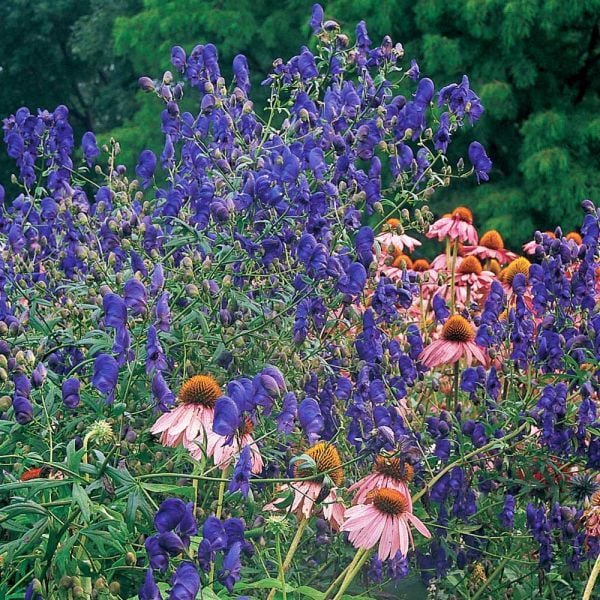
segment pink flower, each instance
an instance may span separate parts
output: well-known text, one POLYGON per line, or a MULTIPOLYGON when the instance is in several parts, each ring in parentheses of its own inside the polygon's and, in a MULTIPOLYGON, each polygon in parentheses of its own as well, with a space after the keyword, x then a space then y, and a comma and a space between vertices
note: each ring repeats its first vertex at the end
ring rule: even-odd
POLYGON ((165 446, 172 447, 182 445, 192 453, 199 449, 198 442, 201 446, 206 438, 206 431, 211 432, 214 415, 214 410, 199 405, 189 404, 180 404, 171 411, 160 416, 151 429, 151 434, 160 434, 160 443, 165 446))
MULTIPOLYGON (((307 519, 311 516, 323 489, 322 483, 311 481, 299 481, 289 484, 285 484, 278 489, 280 495, 293 490, 294 496, 291 506, 288 511, 296 516, 298 520, 307 519)), ((336 488, 332 488, 327 495, 322 501, 323 509, 323 515, 334 530, 339 530, 344 517, 346 508, 342 500, 337 497, 336 488)), ((281 504, 287 504, 285 496, 276 499, 272 502, 264 506, 264 510, 273 511, 282 510, 281 504)))
POLYGON ((464 246, 464 251, 466 255, 471 255, 483 260, 495 259, 502 265, 509 263, 518 256, 514 253, 509 251, 504 248, 504 242, 501 235, 495 230, 485 232, 479 241, 479 245, 469 246, 464 246))
POLYGON ((467 242, 472 245, 476 245, 478 241, 478 234, 473 224, 473 219, 471 211, 464 207, 457 207, 450 215, 446 215, 432 224, 425 236, 431 238, 437 238, 440 242, 447 238, 453 241, 467 242))
POLYGON ((486 367, 488 363, 488 358, 484 348, 474 343, 475 333, 469 322, 463 317, 459 315, 453 315, 447 320, 442 329, 441 338, 432 342, 421 352, 419 359, 424 365, 430 368, 444 364, 452 364, 457 362, 464 356, 469 367, 474 357, 486 367))
POLYGON ((209 375, 197 375, 184 382, 178 395, 179 404, 171 411, 160 416, 151 429, 151 433, 160 435, 160 442, 165 446, 174 447, 182 445, 191 452, 196 453, 207 438, 207 432, 212 432, 212 425, 214 418, 214 406, 216 401, 221 395, 221 390, 215 379, 209 375))
POLYGON ((406 247, 409 252, 413 252, 416 247, 422 245, 420 241, 412 237, 405 234, 397 234, 389 231, 380 234, 375 238, 387 253, 387 247, 393 246, 398 252, 403 252, 406 247))
MULTIPOLYGON (((240 434, 233 439, 229 445, 226 438, 211 431, 208 434, 206 448, 206 455, 213 458, 215 465, 222 470, 228 467, 245 446, 250 446, 252 465, 252 473, 257 474, 262 472, 264 464, 260 451, 250 432, 241 430, 240 434)), ((192 455, 196 460, 200 460, 203 456, 203 450, 196 445, 196 450, 191 451, 192 455)))
MULTIPOLYGON (((290 510, 299 520, 309 518, 322 495, 325 478, 329 479, 331 488, 326 497, 322 500, 324 517, 328 520, 333 528, 338 528, 342 521, 344 506, 341 500, 337 498, 336 487, 342 484, 344 475, 340 456, 335 446, 328 441, 319 441, 305 452, 307 460, 304 460, 302 456, 297 458, 294 467, 294 475, 299 479, 313 476, 313 479, 300 480, 280 487, 279 492, 286 492, 293 491, 294 495, 290 510)), ((284 507, 278 505, 286 504, 286 498, 278 498, 264 507, 265 510, 279 510, 284 507)))
POLYGON ((395 489, 387 488, 381 488, 370 493, 368 500, 371 503, 356 505, 346 510, 345 519, 340 531, 349 531, 349 541, 357 548, 371 549, 379 542, 378 555, 380 560, 385 560, 394 556, 399 551, 406 557, 410 545, 414 549, 414 544, 410 526, 411 524, 425 537, 430 538, 431 534, 426 527, 412 512, 407 495, 395 489))
POLYGON ((375 459, 375 463, 373 468, 373 472, 356 482, 349 488, 348 492, 355 492, 353 500, 353 504, 364 504, 367 500, 370 493, 380 488, 387 488, 394 489, 404 494, 408 500, 409 510, 412 510, 412 503, 409 490, 407 485, 412 479, 414 475, 414 469, 410 464, 397 457, 378 455, 375 459))

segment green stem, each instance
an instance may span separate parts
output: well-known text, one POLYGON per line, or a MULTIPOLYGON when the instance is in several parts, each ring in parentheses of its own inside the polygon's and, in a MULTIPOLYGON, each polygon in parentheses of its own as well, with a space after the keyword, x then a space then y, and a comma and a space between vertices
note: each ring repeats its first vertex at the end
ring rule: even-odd
POLYGON ((222 478, 219 487, 218 500, 216 512, 216 516, 219 520, 221 518, 223 509, 223 504, 225 489, 225 487, 228 481, 226 477, 226 473, 227 469, 223 469, 222 474, 222 478))
POLYGON ((452 316, 456 312, 455 289, 455 277, 456 265, 458 250, 458 241, 454 240, 452 248, 451 273, 450 294, 450 308, 452 316))
POLYGON ((453 402, 452 411, 456 411, 458 406, 459 390, 459 363, 457 360, 453 367, 453 402))
POLYGON ((332 593, 337 589, 338 584, 344 581, 349 571, 354 565, 357 558, 356 553, 352 560, 340 573, 336 578, 325 591, 323 596, 325 599, 332 593))
POLYGON ((584 591, 582 598, 582 600, 590 600, 592 596, 592 592, 597 578, 600 573, 600 553, 596 560, 593 568, 591 572, 584 591))
POLYGON ((349 571, 346 576, 333 600, 341 600, 344 593, 358 574, 362 567, 369 557, 370 553, 369 549, 359 549, 357 552, 353 561, 354 565, 349 571))
MULTIPOLYGON (((299 523, 295 534, 290 544, 288 551, 281 567, 284 574, 288 570, 291 565, 294 555, 297 550, 305 530, 308 524, 308 519, 302 519, 299 523)), ((272 600, 276 593, 276 589, 272 588, 266 600, 272 600)))
POLYGON ((278 534, 276 537, 276 549, 277 557, 279 568, 279 577, 281 582, 282 588, 283 600, 287 600, 286 586, 285 581, 285 573, 284 566, 282 562, 282 559, 280 543, 280 537, 278 534))
MULTIPOLYGON (((225 487, 228 481, 226 475, 227 468, 222 470, 222 477, 219 485, 218 498, 216 512, 216 518, 220 520, 222 515, 223 507, 223 503, 225 491, 225 487)), ((215 562, 212 562, 210 567, 209 580, 211 587, 211 589, 214 584, 215 562)))
POLYGON ((479 589, 476 593, 472 598, 472 600, 478 600, 484 592, 489 586, 500 574, 511 557, 507 555, 500 563, 479 589))

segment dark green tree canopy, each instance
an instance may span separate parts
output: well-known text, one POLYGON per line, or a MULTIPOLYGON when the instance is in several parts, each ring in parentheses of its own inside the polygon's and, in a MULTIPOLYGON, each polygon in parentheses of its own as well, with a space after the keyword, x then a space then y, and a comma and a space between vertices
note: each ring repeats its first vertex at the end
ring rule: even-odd
MULTIPOLYGON (((495 163, 489 184, 483 185, 464 184, 434 198, 433 207, 441 213, 450 203, 463 202, 473 207, 479 227, 497 227, 514 237, 513 247, 530 238, 535 228, 574 227, 579 218, 578 205, 584 197, 597 197, 600 190, 599 148, 600 144, 600 0, 582 0, 572 3, 554 0, 333 0, 323 3, 326 15, 342 15, 346 28, 365 18, 373 40, 388 34, 404 45, 407 55, 418 59, 422 74, 444 83, 458 82, 466 72, 487 109, 477 132, 495 163)), ((267 101, 260 83, 277 57, 288 58, 310 40, 308 22, 312 1, 288 0, 276 4, 263 0, 240 0, 234 4, 215 0, 101 0, 41 0, 33 6, 23 0, 5 0, 0 6, 4 34, 0 39, 0 112, 5 116, 21 106, 52 108, 61 103, 68 104, 80 133, 89 128, 121 140, 123 162, 132 166, 143 146, 159 147, 159 104, 135 88, 140 75, 159 76, 169 65, 170 48, 177 43, 190 51, 196 44, 212 42, 218 47, 224 76, 229 77, 232 58, 239 53, 246 54, 252 74, 253 98, 258 107, 267 101)))

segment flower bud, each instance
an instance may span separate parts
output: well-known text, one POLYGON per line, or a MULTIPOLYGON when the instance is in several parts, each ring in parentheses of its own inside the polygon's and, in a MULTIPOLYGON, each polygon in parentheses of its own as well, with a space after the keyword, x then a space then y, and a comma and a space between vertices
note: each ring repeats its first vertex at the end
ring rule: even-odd
POLYGON ((147 76, 143 76, 138 79, 138 83, 142 90, 147 91, 152 91, 155 89, 155 85, 153 80, 147 76))

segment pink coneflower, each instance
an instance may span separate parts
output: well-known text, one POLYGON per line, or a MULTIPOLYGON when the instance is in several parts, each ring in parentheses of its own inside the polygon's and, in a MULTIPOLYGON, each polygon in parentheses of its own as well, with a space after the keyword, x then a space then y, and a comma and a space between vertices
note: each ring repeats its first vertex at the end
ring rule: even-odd
POLYGON ((502 236, 495 230, 490 230, 481 237, 478 245, 472 246, 465 246, 464 250, 467 255, 471 255, 483 260, 489 260, 494 259, 501 264, 507 264, 518 256, 514 253, 509 251, 504 248, 504 242, 502 236))
POLYGON ((457 241, 466 242, 472 245, 477 245, 478 241, 478 235, 473 223, 473 216, 470 210, 465 207, 457 207, 451 214, 445 215, 432 224, 425 236, 431 238, 436 238, 441 241, 448 237, 451 241, 459 240, 457 241))
MULTIPOLYGON (((252 465, 252 473, 257 474, 261 473, 264 466, 264 462, 258 446, 252 436, 254 426, 250 418, 246 418, 244 426, 239 429, 237 434, 229 444, 227 438, 212 431, 208 432, 206 448, 206 455, 213 458, 214 462, 221 470, 226 469, 245 446, 250 446, 252 465)), ((203 451, 198 445, 191 452, 192 456, 199 461, 203 456, 203 451)))
MULTIPOLYGON (((448 261, 448 256, 445 254, 440 254, 434 258, 430 265, 430 271, 435 271, 436 273, 440 271, 448 271, 452 268, 448 261)), ((457 256, 456 259, 455 268, 458 268, 463 259, 461 256, 457 256)))
MULTIPOLYGON (((455 286, 454 290, 456 299, 464 305, 471 299, 478 300, 487 295, 487 293, 495 277, 493 272, 483 270, 481 265, 479 259, 474 256, 466 256, 460 263, 457 269, 455 280, 455 286)), ((439 288, 441 296, 444 296, 449 286, 446 284, 439 288)))
POLYGON ((387 252, 387 248, 391 246, 396 250, 400 252, 407 248, 409 252, 414 251, 415 247, 422 245, 420 241, 403 233, 398 233, 398 229, 400 225, 400 221, 398 219, 390 218, 386 223, 388 230, 382 232, 375 238, 387 252))
MULTIPOLYGON (((304 453, 314 461, 315 468, 310 468, 303 460, 298 460, 294 467, 294 473, 297 478, 315 477, 311 480, 296 481, 281 487, 279 491, 294 490, 294 497, 290 509, 291 513, 295 514, 298 520, 309 519, 317 503, 322 502, 323 506, 323 514, 333 528, 338 528, 342 521, 345 508, 341 500, 337 498, 336 487, 341 485, 344 477, 340 455, 334 445, 325 441, 320 441, 304 453), (326 475, 334 485, 323 499, 324 483, 326 475)), ((264 510, 281 510, 280 504, 285 503, 284 497, 266 505, 264 510)))
POLYGON ((384 560, 394 557, 399 550, 404 557, 408 554, 409 544, 414 549, 414 544, 410 526, 411 524, 425 537, 430 538, 431 534, 426 527, 412 512, 407 495, 395 489, 387 488, 383 488, 369 492, 368 503, 356 505, 346 510, 345 520, 340 530, 349 532, 349 541, 357 548, 371 549, 379 542, 378 555, 380 560, 384 560))
POLYGON ((208 432, 212 431, 212 425, 214 418, 214 406, 217 400, 222 394, 220 387, 214 378, 209 375, 197 375, 184 382, 178 395, 178 404, 173 410, 160 416, 151 429, 151 433, 160 435, 160 441, 164 446, 175 447, 181 444, 191 452, 196 452, 198 448, 198 443, 202 444, 206 438, 208 432))
POLYGON ((380 254, 379 265, 379 270, 380 274, 391 279, 393 281, 398 281, 402 279, 403 273, 407 270, 412 270, 413 266, 413 262, 411 258, 400 252, 396 252, 393 256, 380 254))
POLYGON ((369 493, 375 489, 384 488, 396 489, 404 494, 408 500, 409 510, 412 510, 412 503, 408 487, 414 476, 414 469, 410 464, 399 457, 379 455, 374 460, 373 472, 356 482, 349 488, 348 492, 356 492, 353 500, 353 504, 363 504, 367 500, 369 493))
POLYGON ((427 367, 432 368, 444 364, 452 364, 458 362, 462 357, 466 358, 467 365, 470 366, 474 358, 487 367, 488 358, 483 348, 474 342, 475 334, 473 327, 465 318, 459 315, 453 315, 447 320, 442 329, 441 338, 432 342, 423 350, 419 356, 420 361, 427 367))

